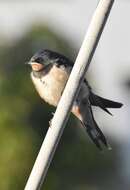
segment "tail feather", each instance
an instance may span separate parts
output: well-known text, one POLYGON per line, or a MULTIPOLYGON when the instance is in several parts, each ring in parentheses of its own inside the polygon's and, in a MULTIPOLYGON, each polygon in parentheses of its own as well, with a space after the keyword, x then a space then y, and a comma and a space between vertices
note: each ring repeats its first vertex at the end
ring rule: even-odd
POLYGON ((95 93, 90 92, 90 96, 89 97, 90 103, 94 106, 98 106, 108 113, 108 114, 112 115, 108 109, 106 108, 118 108, 122 107, 123 104, 121 103, 106 99, 94 94, 95 93))
POLYGON ((99 128, 93 116, 92 110, 90 105, 87 109, 86 107, 87 111, 87 113, 86 117, 83 122, 84 127, 86 128, 86 131, 91 139, 97 147, 98 148, 101 150, 102 150, 102 148, 101 144, 104 144, 109 150, 110 148, 110 147, 104 135, 100 129, 99 128))
POLYGON ((93 128, 92 130, 90 126, 86 126, 86 130, 88 134, 94 143, 97 147, 98 148, 101 150, 102 150, 102 148, 100 144, 98 139, 97 138, 97 134, 96 136, 93 132, 93 128))
POLYGON ((96 128, 95 129, 90 126, 86 125, 85 124, 86 130, 91 139, 97 147, 101 150, 102 150, 102 148, 101 143, 103 143, 109 150, 110 148, 110 147, 104 135, 100 129, 96 126, 96 128))

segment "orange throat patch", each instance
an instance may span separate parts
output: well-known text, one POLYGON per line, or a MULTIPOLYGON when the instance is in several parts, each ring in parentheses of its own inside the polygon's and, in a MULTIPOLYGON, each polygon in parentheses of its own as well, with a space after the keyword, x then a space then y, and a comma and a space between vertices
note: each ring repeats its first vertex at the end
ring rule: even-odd
POLYGON ((43 69, 44 65, 39 63, 33 62, 35 63, 31 63, 33 64, 31 65, 33 70, 36 71, 41 71, 39 70, 43 69))

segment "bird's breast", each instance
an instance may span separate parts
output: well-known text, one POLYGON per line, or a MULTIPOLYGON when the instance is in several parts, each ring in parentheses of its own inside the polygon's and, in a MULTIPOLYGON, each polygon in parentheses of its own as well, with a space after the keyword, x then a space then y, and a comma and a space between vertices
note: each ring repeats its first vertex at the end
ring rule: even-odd
POLYGON ((69 76, 69 72, 68 72, 64 69, 59 68, 55 66, 53 66, 49 72, 47 74, 40 78, 36 78, 33 74, 34 73, 31 73, 31 77, 36 89, 38 92, 41 98, 43 99, 50 104, 54 106, 58 106, 57 105, 60 99, 62 93, 67 81, 69 76))

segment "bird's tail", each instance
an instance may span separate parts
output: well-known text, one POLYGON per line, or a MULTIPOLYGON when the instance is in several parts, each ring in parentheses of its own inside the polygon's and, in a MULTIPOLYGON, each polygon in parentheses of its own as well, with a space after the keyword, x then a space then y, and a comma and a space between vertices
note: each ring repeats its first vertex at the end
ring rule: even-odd
POLYGON ((98 106, 99 107, 111 115, 112 115, 110 112, 107 108, 118 108, 122 107, 123 104, 121 103, 106 99, 94 94, 95 93, 90 92, 90 96, 89 97, 90 103, 94 106, 98 106))
POLYGON ((86 116, 84 119, 83 123, 82 121, 84 128, 85 126, 86 131, 91 139, 100 150, 102 150, 102 148, 101 144, 104 144, 108 149, 112 149, 111 148, 106 139, 104 135, 100 129, 99 128, 94 118, 91 107, 90 105, 87 109, 86 116))

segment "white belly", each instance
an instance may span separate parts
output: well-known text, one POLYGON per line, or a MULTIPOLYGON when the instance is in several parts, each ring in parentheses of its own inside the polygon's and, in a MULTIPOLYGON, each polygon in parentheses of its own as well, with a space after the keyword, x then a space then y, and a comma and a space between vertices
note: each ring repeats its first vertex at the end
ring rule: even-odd
POLYGON ((69 75, 70 74, 65 71, 66 70, 62 70, 58 68, 55 66, 53 66, 53 67, 49 72, 48 74, 44 76, 40 79, 33 76, 33 73, 31 73, 31 77, 34 84, 41 98, 43 99, 50 104, 54 106, 58 106, 57 105, 59 101, 64 88, 68 79, 69 75))

